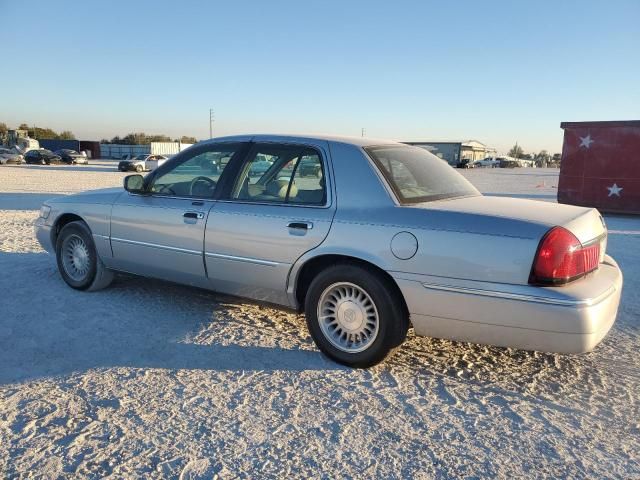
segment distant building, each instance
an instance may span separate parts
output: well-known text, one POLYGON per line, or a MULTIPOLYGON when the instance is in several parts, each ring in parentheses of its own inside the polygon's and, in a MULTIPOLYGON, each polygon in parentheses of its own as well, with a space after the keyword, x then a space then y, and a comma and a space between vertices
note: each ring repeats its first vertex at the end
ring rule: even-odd
POLYGON ((446 161, 453 167, 462 161, 468 161, 471 163, 489 157, 495 157, 497 152, 495 148, 489 147, 482 143, 474 140, 451 142, 435 142, 429 141, 403 142, 403 143, 423 148, 446 161))

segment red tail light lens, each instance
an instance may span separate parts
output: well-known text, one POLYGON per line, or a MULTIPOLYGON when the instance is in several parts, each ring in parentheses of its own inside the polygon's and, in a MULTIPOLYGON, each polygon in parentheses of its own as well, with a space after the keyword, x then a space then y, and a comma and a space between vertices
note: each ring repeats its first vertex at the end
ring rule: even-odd
POLYGON ((541 240, 533 265, 529 283, 543 285, 561 285, 581 277, 597 268, 599 263, 600 249, 600 242, 584 247, 572 233, 561 227, 553 227, 541 240))

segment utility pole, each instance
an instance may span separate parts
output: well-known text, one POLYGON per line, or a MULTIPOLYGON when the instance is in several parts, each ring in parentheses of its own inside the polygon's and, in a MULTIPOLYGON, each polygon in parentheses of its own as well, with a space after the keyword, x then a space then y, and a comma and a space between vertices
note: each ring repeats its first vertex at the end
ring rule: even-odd
POLYGON ((214 115, 213 110, 211 107, 209 110, 209 122, 210 138, 213 138, 212 132, 213 132, 214 115))
POLYGON ((364 137, 365 135, 365 128, 363 128, 365 127, 361 128, 361 137, 364 137))

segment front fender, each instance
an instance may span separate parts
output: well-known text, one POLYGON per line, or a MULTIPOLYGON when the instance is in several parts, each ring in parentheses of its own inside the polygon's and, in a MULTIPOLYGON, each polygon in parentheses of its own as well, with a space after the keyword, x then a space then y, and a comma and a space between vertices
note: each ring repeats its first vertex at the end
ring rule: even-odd
POLYGON ((100 203, 87 203, 50 202, 51 212, 41 228, 48 230, 52 249, 54 252, 60 222, 65 221, 71 217, 76 217, 85 222, 91 231, 98 255, 103 259, 112 257, 110 241, 110 222, 112 205, 100 203))

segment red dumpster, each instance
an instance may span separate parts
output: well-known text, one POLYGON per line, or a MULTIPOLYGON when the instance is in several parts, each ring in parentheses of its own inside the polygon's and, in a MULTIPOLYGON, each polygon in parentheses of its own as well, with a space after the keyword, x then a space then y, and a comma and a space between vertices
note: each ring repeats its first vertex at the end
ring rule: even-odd
POLYGON ((559 125, 565 130, 558 190, 558 202, 583 206, 595 207, 604 212, 633 213, 640 214, 640 120, 632 121, 564 122, 559 125))

